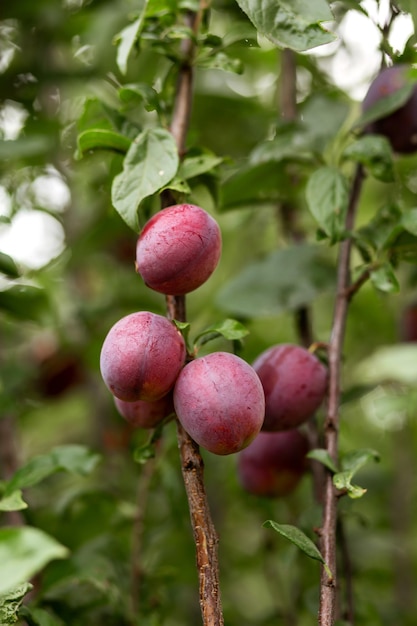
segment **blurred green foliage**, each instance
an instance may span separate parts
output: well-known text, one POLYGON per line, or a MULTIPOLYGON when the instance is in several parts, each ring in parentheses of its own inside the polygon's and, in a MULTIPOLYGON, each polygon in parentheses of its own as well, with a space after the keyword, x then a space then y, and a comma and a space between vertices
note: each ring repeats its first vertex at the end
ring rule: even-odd
MULTIPOLYGON (((56 540, 50 556, 70 556, 50 562, 35 579, 32 599, 19 615, 31 626, 125 625, 176 626, 200 623, 195 556, 173 422, 165 427, 154 458, 142 466, 133 462, 134 451, 148 441, 148 433, 132 432, 119 416, 99 374, 99 354, 106 332, 124 314, 144 309, 164 314, 164 297, 147 289, 134 270, 136 235, 112 207, 112 181, 122 173, 124 155, 138 136, 170 123, 180 42, 188 34, 178 18, 196 3, 183 0, 73 0, 3 1, 0 11, 0 235, 8 233, 22 211, 49 213, 66 236, 58 255, 45 264, 0 251, 0 467, 2 473, 0 522, 7 526, 19 520, 56 540), (87 448, 84 471, 70 471, 56 456, 73 445, 87 448), (18 481, 37 465, 39 458, 48 466, 34 482, 18 481), (68 198, 57 205, 50 178, 71 192, 68 198)), ((293 316, 299 306, 310 307, 315 340, 328 342, 332 321, 335 266, 338 239, 343 236, 331 202, 318 205, 317 172, 326 174, 326 198, 344 196, 356 162, 363 163, 368 171, 360 203, 353 258, 355 277, 367 268, 379 273, 354 296, 350 309, 344 355, 341 451, 346 454, 363 447, 378 450, 381 461, 361 469, 359 483, 368 490, 364 498, 339 502, 354 576, 357 624, 414 625, 417 606, 414 592, 417 548, 412 532, 416 519, 416 427, 415 360, 406 361, 408 377, 403 375, 405 355, 397 351, 404 307, 417 296, 415 201, 417 156, 393 157, 386 143, 359 144, 352 124, 359 117, 358 104, 335 85, 316 55, 296 53, 299 120, 288 122, 281 117, 278 96, 282 71, 282 51, 264 39, 233 0, 215 0, 201 27, 186 161, 167 184, 174 194, 207 208, 219 222, 224 237, 221 263, 209 281, 186 299, 192 339, 232 315, 251 331, 239 347, 241 356, 250 362, 264 349, 277 342, 299 342, 293 316), (291 206, 306 241, 294 244, 282 219, 282 207, 291 206)), ((312 539, 321 519, 320 507, 314 500, 310 475, 286 500, 268 501, 244 493, 237 482, 235 457, 215 457, 203 451, 209 500, 220 539, 219 551, 225 623, 231 626, 307 626, 315 620, 318 603, 319 566, 262 524, 267 519, 298 526, 312 539)), ((141 225, 159 206, 155 185, 130 208, 130 225, 137 217, 141 225)), ((342 19, 347 10, 364 12, 358 1, 332 3, 336 19, 342 19)), ((234 349, 230 340, 221 335, 200 350, 234 349)), ((416 61, 413 38, 403 54, 416 61)), ((7 618, 11 624, 19 610, 19 601, 7 618)), ((400 2, 402 9, 413 11, 412 2, 400 2)))

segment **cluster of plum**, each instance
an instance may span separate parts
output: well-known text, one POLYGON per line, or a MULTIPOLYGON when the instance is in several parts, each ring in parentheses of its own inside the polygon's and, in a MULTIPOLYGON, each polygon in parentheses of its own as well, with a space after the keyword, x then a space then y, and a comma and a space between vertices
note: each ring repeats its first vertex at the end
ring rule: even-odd
MULTIPOLYGON (((188 358, 185 340, 173 321, 151 312, 139 311, 123 317, 109 331, 102 346, 100 364, 102 376, 113 396, 118 412, 134 427, 153 428, 174 412, 184 428, 199 445, 213 453, 223 455, 239 452, 238 472, 243 487, 253 493, 266 496, 285 495, 293 489, 305 471, 308 446, 306 436, 296 429, 313 414, 322 402, 326 391, 327 369, 311 352, 295 345, 285 344, 274 346, 259 356, 252 366, 236 355, 226 352, 216 352, 197 358, 188 358)), ((138 272, 149 287, 164 294, 183 295, 197 288, 207 280, 217 266, 221 252, 221 236, 218 224, 208 213, 196 205, 182 204, 164 209, 151 218, 140 234, 137 245, 136 266, 138 272)))

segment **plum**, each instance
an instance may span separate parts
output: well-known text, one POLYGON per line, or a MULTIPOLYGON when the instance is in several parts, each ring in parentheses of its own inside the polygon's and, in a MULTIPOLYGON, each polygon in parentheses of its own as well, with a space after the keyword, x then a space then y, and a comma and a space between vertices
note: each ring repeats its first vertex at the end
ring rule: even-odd
POLYGON ((186 353, 186 347, 183 337, 173 323, 164 317, 150 312, 143 311, 130 314, 122 318, 111 328, 104 341, 100 357, 100 368, 103 379, 112 394, 121 400, 132 402, 137 400, 154 401, 158 400, 167 394, 172 388, 181 369, 185 363, 186 353))
POLYGON ((262 431, 279 431, 294 428, 310 418, 322 403, 326 393, 328 375, 327 368, 321 363, 317 357, 301 346, 290 344, 278 344, 266 350, 254 361, 253 366, 261 381, 265 392, 265 420, 262 427, 262 431))
MULTIPOLYGON (((398 153, 411 153, 417 151, 417 85, 415 85, 411 95, 405 104, 391 113, 369 124, 365 130, 372 134, 380 134, 386 137, 390 142, 394 151, 398 153)), ((410 68, 404 64, 399 64, 381 70, 371 84, 365 97, 362 106, 363 112, 367 111, 384 97, 394 93, 407 84, 407 72, 410 68)))
POLYGON ((265 400, 261 382, 252 367, 241 358, 226 352, 214 352, 206 356, 200 357, 188 363, 179 375, 174 388, 174 405, 179 421, 192 438, 200 445, 214 454, 225 455, 237 452, 247 446, 260 431, 264 417, 265 400))
POLYGON ((258 496, 277 497, 287 496, 294 491, 308 467, 306 455, 309 449, 307 437, 297 429, 292 429, 287 431, 277 432, 261 432, 248 447, 239 453, 237 469, 240 483, 247 492, 258 496))
POLYGON ((136 270, 142 277, 146 285, 158 292, 169 295, 183 295, 194 290, 203 284, 214 271, 220 258, 221 250, 221 235, 219 226, 213 217, 200 207, 189 204, 180 204, 165 208, 154 215, 144 227, 138 239, 136 257, 136 270))
POLYGON ((140 400, 133 402, 127 402, 114 397, 115 405, 119 413, 129 424, 135 428, 151 429, 157 426, 165 418, 174 411, 173 404, 172 394, 168 393, 167 395, 158 400, 151 402, 140 400))

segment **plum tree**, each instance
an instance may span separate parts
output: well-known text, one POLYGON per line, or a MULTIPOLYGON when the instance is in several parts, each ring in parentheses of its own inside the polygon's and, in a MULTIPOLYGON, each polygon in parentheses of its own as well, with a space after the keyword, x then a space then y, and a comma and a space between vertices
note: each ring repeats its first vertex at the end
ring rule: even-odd
MULTIPOLYGON (((367 126, 366 132, 380 134, 386 137, 390 142, 394 150, 399 153, 411 153, 417 151, 417 85, 415 85, 409 98, 404 104, 389 114, 374 121, 367 126)), ((381 70, 371 84, 364 99, 362 106, 364 113, 383 98, 396 92, 407 84, 406 72, 410 69, 407 65, 399 64, 381 70)))
POLYGON ((214 352, 206 356, 195 359, 185 366, 178 377, 174 389, 174 404, 178 419, 184 428, 198 444, 215 454, 225 455, 237 452, 247 446, 260 431, 264 417, 265 402, 263 389, 260 380, 252 367, 241 358, 227 352, 214 352))
POLYGON ((110 391, 119 399, 130 402, 139 400, 154 401, 158 400, 167 394, 172 388, 179 373, 185 362, 186 350, 184 339, 174 324, 164 317, 150 312, 136 312, 122 318, 111 328, 104 341, 100 357, 100 368, 103 379, 110 391))
POLYGON ((262 383, 265 394, 265 419, 261 430, 268 431, 277 431, 295 428, 312 416, 322 403, 326 392, 328 375, 326 367, 321 363, 317 357, 304 348, 293 344, 280 344, 271 347, 258 356, 253 365, 262 383))
POLYGON ((237 469, 239 481, 244 489, 254 495, 270 497, 283 497, 294 491, 308 467, 306 456, 309 448, 307 437, 297 429, 292 429, 287 431, 277 432, 261 432, 248 447, 239 453, 237 469))
POLYGON ((146 284, 154 290, 165 294, 176 295, 183 295, 194 290, 203 284, 213 272, 219 262, 221 251, 221 235, 219 226, 213 217, 200 207, 190 204, 179 204, 161 210, 148 221, 141 232, 137 243, 136 268, 146 284))
POLYGON ((127 402, 114 396, 115 405, 120 415, 132 426, 136 428, 151 429, 158 425, 166 417, 174 411, 172 394, 168 393, 167 395, 158 400, 151 402, 140 400, 133 402, 127 402))

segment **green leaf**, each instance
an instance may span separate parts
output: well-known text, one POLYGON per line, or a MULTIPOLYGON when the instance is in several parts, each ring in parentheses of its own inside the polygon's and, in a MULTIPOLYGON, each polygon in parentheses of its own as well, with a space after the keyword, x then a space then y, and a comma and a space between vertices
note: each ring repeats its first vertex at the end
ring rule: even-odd
POLYGON ((385 264, 370 272, 370 279, 373 285, 379 290, 386 293, 398 293, 400 290, 400 286, 392 267, 391 263, 385 263, 385 264))
POLYGON ((417 208, 413 208, 405 212, 402 217, 401 223, 405 230, 406 230, 412 234, 417 236, 417 208))
POLYGON ((162 189, 176 174, 179 162, 176 144, 172 135, 167 131, 161 128, 147 129, 138 135, 130 147, 124 160, 123 171, 114 178, 112 186, 112 201, 114 206, 126 223, 136 232, 138 231, 138 221, 137 210, 141 202, 146 198, 162 189))
POLYGON ((33 588, 32 584, 26 582, 19 585, 8 592, 0 595, 0 624, 3 626, 16 623, 19 619, 18 613, 25 595, 33 588))
POLYGON ((16 265, 14 260, 8 255, 4 253, 0 252, 0 272, 11 278, 16 278, 20 276, 20 273, 16 265))
POLYGON ((121 32, 116 35, 115 40, 118 47, 116 62, 123 76, 127 73, 127 65, 129 57, 142 28, 147 6, 147 0, 138 0, 135 4, 135 10, 137 11, 138 17, 133 23, 124 28, 121 32))
POLYGON ((345 149, 343 156, 365 166, 368 170, 375 178, 384 182, 392 182, 394 179, 394 170, 391 147, 389 142, 385 137, 377 135, 368 135, 360 138, 345 149))
POLYGON ((355 370, 355 378, 363 384, 376 384, 386 381, 390 381, 413 386, 417 385, 417 344, 400 344, 381 347, 370 356, 365 359, 358 364, 355 370))
POLYGON ((19 489, 14 491, 7 496, 0 499, 0 511, 16 511, 26 509, 28 506, 22 498, 22 493, 19 489))
POLYGON ((100 128, 95 128, 84 131, 80 134, 77 139, 78 155, 81 157, 87 152, 94 150, 101 149, 109 150, 125 154, 128 150, 132 142, 129 138, 116 132, 100 128))
POLYGON ((336 37, 322 27, 321 22, 334 20, 328 4, 325 0, 264 0, 260 2, 253 2, 253 0, 236 0, 240 7, 247 15, 258 31, 279 47, 287 47, 297 51, 303 51, 333 41, 336 37))
POLYGON ((151 86, 145 83, 129 83, 120 88, 119 93, 119 97, 121 101, 127 104, 132 104, 133 106, 137 106, 138 102, 143 102, 146 110, 151 111, 153 110, 160 111, 160 106, 158 94, 151 86))
POLYGON ((10 314, 16 318, 23 320, 41 321, 48 309, 49 303, 47 296, 44 290, 37 287, 26 285, 15 285, 5 290, 0 292, 0 309, 10 314))
POLYGON ((12 478, 8 481, 4 496, 9 495, 18 489, 23 489, 37 484, 49 476, 59 471, 64 471, 82 476, 86 476, 92 472, 100 459, 99 455, 89 450, 84 446, 72 444, 57 447, 47 454, 37 456, 32 459, 15 473, 12 478))
POLYGON ((328 469, 333 473, 337 473, 338 469, 335 463, 327 451, 327 450, 318 448, 309 451, 306 456, 311 459, 312 459, 321 463, 328 469))
POLYGON ((28 606, 24 606, 20 612, 21 617, 26 618, 28 623, 31 626, 65 626, 64 622, 59 618, 55 615, 53 615, 48 611, 44 609, 38 607, 28 606))
MULTIPOLYGON (((359 118, 354 124, 353 129, 357 128, 367 126, 368 124, 386 116, 403 106, 409 99, 415 86, 411 83, 405 85, 396 91, 379 100, 363 114, 359 118)), ((407 77, 406 72, 403 77, 407 77)))
POLYGON ((245 268, 233 279, 222 287, 217 295, 216 302, 221 309, 239 316, 260 318, 279 314, 288 311, 294 311, 300 307, 309 305, 319 294, 334 289, 335 275, 333 266, 322 257, 322 249, 318 246, 305 244, 292 246, 286 249, 274 251, 263 259, 252 263, 245 268))
POLYGON ((366 464, 371 460, 376 461, 380 460, 379 454, 375 450, 369 449, 361 449, 346 454, 341 457, 341 463, 342 471, 337 473, 333 477, 333 482, 336 487, 341 490, 347 490, 348 495, 353 499, 361 497, 366 493, 366 489, 352 484, 352 480, 355 474, 366 464))
POLYGON ((344 230, 345 217, 348 205, 349 197, 348 184, 346 179, 339 170, 328 166, 324 166, 314 172, 308 181, 306 191, 307 202, 310 210, 319 225, 326 234, 330 237, 332 241, 338 241, 344 230))
POLYGON ((135 449, 133 454, 133 458, 136 463, 143 465, 149 460, 155 457, 155 445, 152 443, 147 443, 135 449))
POLYGON ((213 339, 217 338, 221 336, 228 340, 235 341, 240 340, 249 334, 249 330, 242 324, 236 320, 228 318, 216 324, 214 324, 208 327, 196 336, 194 343, 197 345, 202 345, 213 339))
POLYGON ((173 322, 180 332, 184 339, 187 349, 188 352, 191 352, 191 347, 189 344, 189 335, 191 326, 189 322, 182 322, 174 319, 173 322))
POLYGON ((54 539, 39 529, 27 526, 10 528, 0 528, 0 594, 5 594, 26 581, 41 570, 52 560, 57 559, 67 558, 69 554, 68 549, 54 539))
POLYGON ((232 72, 238 74, 242 74, 244 69, 242 61, 239 59, 230 57, 230 56, 223 52, 217 52, 216 54, 204 55, 200 55, 196 60, 196 66, 207 69, 218 69, 224 71, 232 72))
POLYGON ((272 520, 268 520, 262 525, 266 528, 271 528, 289 540, 308 556, 313 559, 317 560, 323 564, 329 576, 333 577, 322 555, 316 546, 307 535, 295 526, 284 524, 278 524, 272 520))
POLYGON ((223 158, 210 153, 202 153, 202 155, 187 157, 183 160, 178 170, 178 176, 183 179, 187 180, 212 171, 216 167, 223 162, 223 158))

